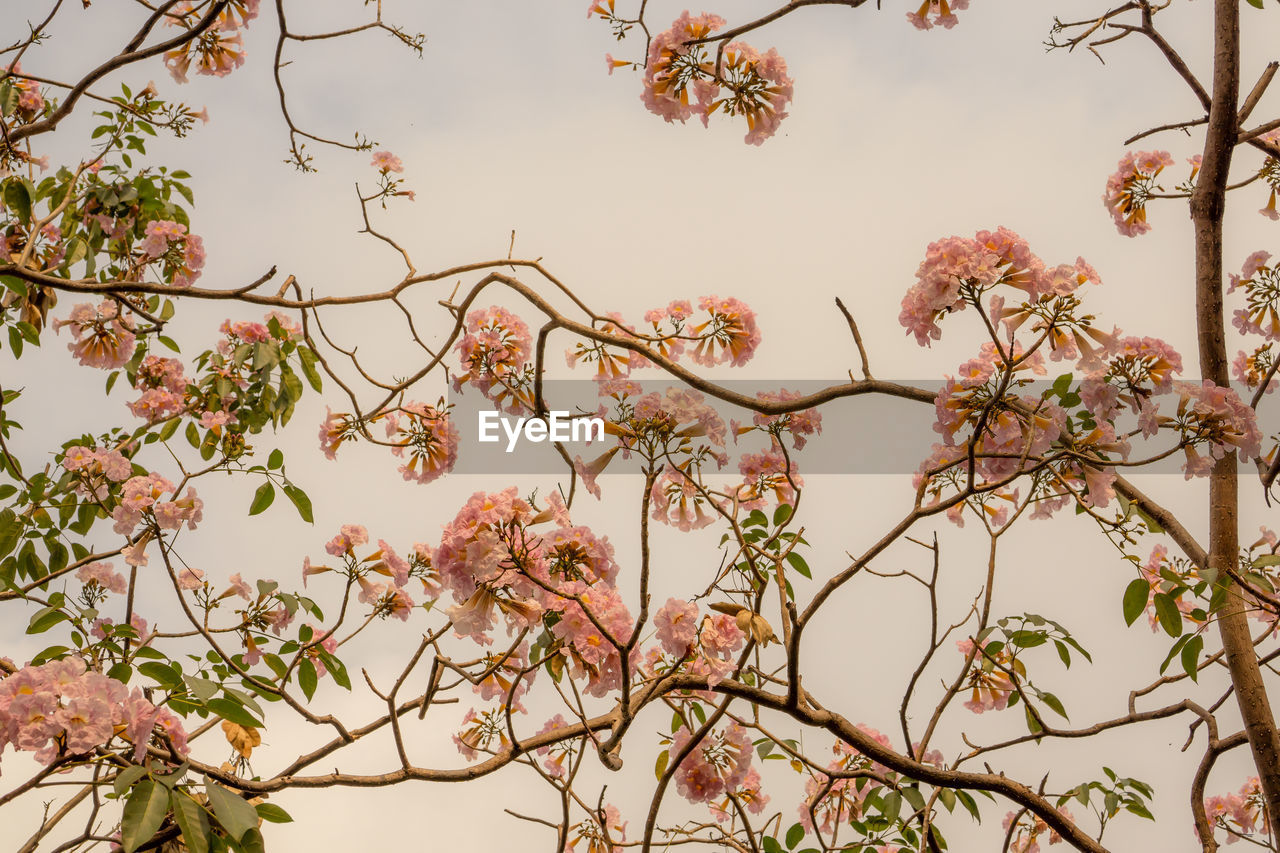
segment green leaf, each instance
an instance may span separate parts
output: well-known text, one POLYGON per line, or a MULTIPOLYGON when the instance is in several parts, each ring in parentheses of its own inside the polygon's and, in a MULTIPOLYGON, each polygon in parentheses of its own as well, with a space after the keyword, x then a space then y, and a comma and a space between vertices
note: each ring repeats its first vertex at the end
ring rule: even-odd
POLYGON ((1190 639, 1191 635, 1186 635, 1181 637, 1174 643, 1159 669, 1161 676, 1167 668, 1174 657, 1178 655, 1181 650, 1190 639))
POLYGON ((1204 644, 1203 637, 1197 634, 1188 641, 1181 651, 1181 663, 1186 674, 1194 681, 1198 681, 1198 672, 1197 668, 1199 656, 1204 644))
POLYGON ((972 796, 965 791, 960 790, 955 792, 956 799, 960 802, 971 815, 975 821, 981 823, 981 816, 979 808, 972 796))
POLYGON ((0 559, 8 555, 16 546, 23 532, 24 524, 12 510, 6 509, 0 512, 0 559))
POLYGON ((667 768, 670 757, 670 752, 664 748, 659 754, 656 761, 654 770, 655 778, 660 780, 667 768))
POLYGON ((175 790, 171 795, 171 805, 175 820, 181 830, 183 843, 191 853, 208 853, 210 828, 208 818, 204 808, 186 793, 175 790))
POLYGON ((48 607, 37 612, 32 618, 27 629, 26 634, 38 634, 48 630, 61 622, 68 620, 67 614, 58 608, 48 607))
POLYGON ((32 217, 32 203, 30 194, 24 183, 19 178, 10 178, 5 183, 3 190, 3 198, 6 206, 18 216, 19 221, 25 224, 30 222, 32 217))
POLYGON ((297 351, 300 358, 302 371, 312 388, 317 392, 322 392, 322 383, 320 375, 316 368, 316 357, 312 351, 307 347, 303 346, 299 346, 297 351))
POLYGON ((1127 625, 1131 626, 1142 613, 1147 605, 1151 584, 1143 578, 1137 578, 1130 582, 1125 591, 1123 599, 1123 613, 1127 625))
POLYGON ((137 668, 139 672, 154 680, 167 690, 171 690, 182 683, 182 677, 180 673, 176 673, 172 667, 167 664, 156 661, 140 664, 137 668))
POLYGON ((776 839, 771 836, 765 836, 762 840, 762 846, 764 853, 783 853, 783 849, 776 839))
POLYGON ((1176 601, 1172 596, 1166 593, 1157 593, 1154 597, 1154 605, 1160 626, 1172 637, 1180 637, 1182 628, 1182 615, 1177 606, 1176 601))
POLYGON ((785 839, 786 845, 788 849, 794 849, 805 836, 804 827, 798 823, 791 826, 787 831, 785 839))
POLYGON ((794 551, 787 553, 787 562, 800 574, 806 578, 812 579, 811 570, 802 556, 794 551))
POLYGON ((253 728, 262 728, 263 724, 238 703, 222 697, 208 700, 206 704, 209 710, 224 719, 242 726, 253 728))
MULTIPOLYGON (((1030 734, 1037 735, 1043 732, 1043 728, 1035 718, 1031 712, 1030 706, 1024 703, 1024 712, 1027 726, 1030 734)), ((1018 695, 1016 693, 1012 695, 1018 695)))
POLYGON ((1036 631, 1017 630, 1011 633, 1008 638, 1010 645, 1018 646, 1025 649, 1039 646, 1047 642, 1047 636, 1043 633, 1036 631))
POLYGON ((269 454, 267 465, 268 469, 273 470, 279 469, 283 464, 283 453, 278 447, 269 454))
POLYGON ((314 523, 312 504, 306 493, 301 489, 290 483, 286 483, 283 487, 285 494, 293 504, 302 520, 308 523, 314 523))
POLYGON ((773 522, 774 527, 780 526, 788 520, 792 516, 793 507, 787 504, 779 504, 774 513, 773 522))
POLYGON ((163 822, 169 808, 169 798, 167 789, 151 780, 147 779, 138 783, 133 789, 123 810, 121 842, 125 853, 133 853, 138 847, 152 838, 163 822))
POLYGON ((304 658, 301 662, 298 668, 298 682, 306 697, 310 702, 317 688, 318 678, 314 665, 310 659, 304 658))
POLYGON ((1246 0, 1249 4, 1255 8, 1259 9, 1263 9, 1263 0, 1246 0))
POLYGON ((193 676, 184 676, 183 680, 189 691, 201 701, 206 701, 214 697, 218 691, 218 685, 212 681, 201 677, 193 676))
POLYGON ((256 806, 256 810, 261 818, 269 822, 276 823, 285 823, 292 822, 293 818, 283 809, 273 804, 265 803, 261 803, 256 806))
POLYGON ((256 491, 253 500, 249 509, 249 515, 251 516, 259 514, 267 509, 273 503, 275 496, 275 489, 273 485, 270 481, 265 481, 256 491))
POLYGON ((351 682, 345 666, 340 660, 320 647, 317 647, 316 650, 320 659, 325 665, 329 673, 337 684, 348 691, 351 691, 351 682))
POLYGON ((118 774, 113 784, 114 791, 117 796, 121 796, 139 779, 146 774, 146 767, 136 765, 125 768, 118 774))
POLYGON ((1069 719, 1064 707, 1060 700, 1052 693, 1045 692, 1040 695, 1040 699, 1049 707, 1065 719, 1069 719))
POLYGON ((258 814, 255 808, 238 795, 216 783, 206 780, 205 785, 208 799, 219 822, 233 838, 239 841, 249 832, 257 829, 258 814))

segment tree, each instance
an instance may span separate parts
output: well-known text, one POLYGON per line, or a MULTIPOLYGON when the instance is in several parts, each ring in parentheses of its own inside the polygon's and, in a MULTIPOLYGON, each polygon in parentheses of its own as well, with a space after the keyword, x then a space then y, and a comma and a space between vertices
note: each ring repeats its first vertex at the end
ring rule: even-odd
MULTIPOLYGON (((503 803, 560 849, 608 850, 690 843, 739 850, 960 850, 971 820, 987 819, 983 843, 1026 852, 1056 841, 1099 852, 1110 826, 1152 818, 1193 824, 1202 850, 1244 838, 1274 850, 1280 810, 1280 741, 1267 693, 1279 613, 1276 533, 1240 534, 1244 515, 1270 505, 1280 453, 1258 414, 1276 384, 1280 270, 1265 251, 1223 260, 1227 198, 1267 196, 1262 215, 1279 219, 1280 121, 1257 121, 1276 62, 1241 101, 1240 3, 1214 0, 1211 76, 1199 76, 1160 23, 1180 8, 1135 1, 1079 21, 1054 20, 1048 46, 1108 56, 1145 40, 1192 93, 1200 113, 1140 132, 1124 143, 1181 130, 1203 143, 1181 184, 1169 151, 1126 151, 1103 196, 1121 235, 1148 232, 1147 205, 1189 204, 1195 279, 1168 297, 1194 313, 1198 369, 1161 338, 1120 333, 1092 307, 1101 277, 1087 261, 1046 264, 1016 232, 1002 227, 930 242, 897 319, 920 346, 972 330, 965 361, 938 388, 874 378, 859 292, 836 304, 861 376, 811 389, 740 390, 716 368, 745 366, 767 342, 771 324, 740 298, 698 293, 630 318, 565 283, 551 263, 508 254, 419 273, 412 245, 380 222, 415 199, 400 158, 361 135, 339 143, 293 118, 289 65, 295 50, 378 31, 419 54, 426 40, 382 18, 303 32, 279 0, 269 15, 252 0, 172 0, 144 8, 124 45, 93 37, 95 66, 68 79, 31 72, 62 21, 97 11, 54 2, 2 56, 5 373, 0 400, 0 598, 42 646, 30 659, 0 661, 0 744, 37 765, 0 797, 7 811, 52 796, 24 849, 264 849, 287 813, 272 796, 318 787, 377 787, 521 773, 553 796, 549 813, 503 803), (139 82, 162 62, 175 82, 236 72, 265 17, 275 19, 272 73, 293 167, 314 170, 310 142, 371 157, 356 196, 363 230, 404 266, 385 283, 349 293, 271 270, 247 283, 209 285, 190 174, 155 162, 161 130, 185 140, 204 113, 139 82), (1146 621, 1172 641, 1157 677, 1128 691, 1127 710, 1082 724, 1066 716, 1088 697, 1051 691, 1060 669, 1094 659, 1048 581, 1034 611, 1000 611, 996 570, 1022 529, 1057 529, 1058 553, 1038 556, 1043 572, 1067 573, 1084 522, 1115 546, 1115 587, 1094 597, 1098 620, 1146 621), (894 520, 828 554, 809 544, 805 479, 825 470, 810 441, 859 442, 831 424, 844 400, 897 400, 923 412, 941 441, 920 449, 913 485, 885 498, 894 520), (830 630, 855 596, 891 597, 874 577, 912 584, 928 601, 892 708, 892 735, 861 721, 868 708, 843 702, 830 630), (252 572, 250 559, 209 567, 200 536, 237 537, 230 501, 291 530, 273 506, 281 492, 304 523, 335 506, 345 523, 292 544, 303 570, 252 572), (71 435, 30 405, 33 351, 63 334, 78 365, 107 373, 89 432, 71 435), (1152 815, 1155 789, 1173 781, 1120 768, 1104 738, 1184 719, 1201 758, 1189 777, 1190 803, 1152 815), (563 465, 530 492, 512 484, 500 462, 470 498, 448 503, 431 496, 481 453, 472 406, 483 407, 498 447, 549 442, 563 465), (363 444, 417 488, 426 521, 413 545, 354 521, 369 508, 349 461, 363 444), (319 440, 342 488, 326 487, 286 441, 312 393, 328 395, 319 440), (344 340, 368 307, 414 347, 389 366, 344 340), (959 594, 955 566, 976 565, 964 546, 951 558, 951 521, 983 536, 979 583, 959 594), (564 347, 591 400, 565 402, 547 358, 564 347), (1181 459, 1188 495, 1136 478, 1166 459, 1181 459), (1220 757, 1248 745, 1254 771, 1238 779, 1213 770, 1220 757), (610 791, 648 779, 644 811, 619 810, 610 791), (968 737, 969 712, 994 714, 1005 727, 999 738, 968 737), (1091 775, 1070 777, 1054 744, 1087 756, 1091 775), (234 306, 204 352, 206 307, 234 306), (302 728, 304 744, 286 759, 264 749, 302 728), (1227 309, 1246 344, 1228 371, 1227 309), (424 737, 454 744, 461 757, 439 762, 424 737), (586 526, 594 498, 616 513, 586 526), (130 421, 108 406, 125 394, 130 421), (1170 507, 1198 500, 1193 518, 1170 507), (352 712, 345 691, 369 701, 352 712)), ((750 45, 828 5, 849 16, 875 16, 862 0, 797 0, 740 23, 684 11, 663 31, 653 8, 593 0, 587 18, 611 29, 631 58, 605 60, 640 76, 643 105, 667 122, 734 122, 759 147, 783 128, 795 89, 785 59, 750 45)), ((956 26, 968 3, 930 0, 906 16, 918 30, 956 26)), ((896 416, 863 409, 863 426, 891 431, 896 416)))

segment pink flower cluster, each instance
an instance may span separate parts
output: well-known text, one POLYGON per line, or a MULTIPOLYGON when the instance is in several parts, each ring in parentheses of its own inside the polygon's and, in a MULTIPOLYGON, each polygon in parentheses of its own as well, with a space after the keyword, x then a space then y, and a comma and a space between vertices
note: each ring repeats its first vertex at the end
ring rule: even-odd
POLYGON ((1233 389, 1218 386, 1206 379, 1201 385, 1181 383, 1176 386, 1179 397, 1177 414, 1189 440, 1184 446, 1186 458, 1183 468, 1187 480, 1197 476, 1208 476, 1215 461, 1223 458, 1229 452, 1237 451, 1244 460, 1252 459, 1260 456, 1262 435, 1257 425, 1255 412, 1233 389), (1197 445, 1207 445, 1209 455, 1203 456, 1196 450, 1197 445))
POLYGON ((686 532, 708 526, 716 520, 716 512, 707 512, 715 503, 713 497, 700 491, 690 471, 691 466, 680 468, 667 464, 654 482, 650 494, 652 518, 686 532))
MULTIPOLYGON (((970 699, 963 704, 977 715, 989 710, 1004 710, 1014 689, 1013 681, 1005 670, 1009 668, 1020 668, 1020 662, 1013 662, 1006 646, 990 656, 977 652, 974 657, 968 679, 972 691, 970 699)), ((957 642, 957 649, 966 656, 975 651, 973 640, 965 639, 957 642)))
POLYGON ((501 405, 504 400, 508 400, 508 408, 515 413, 521 410, 513 384, 520 381, 519 375, 529 359, 531 351, 531 336, 527 325, 519 317, 499 306, 491 306, 485 309, 474 311, 467 315, 466 333, 455 347, 467 376, 454 379, 455 390, 460 390, 465 381, 477 386, 483 395, 501 405))
POLYGON ((197 235, 188 233, 185 225, 169 220, 157 220, 146 223, 145 238, 139 246, 149 261, 161 261, 165 278, 178 287, 190 286, 199 278, 206 261, 206 255, 202 238, 197 235))
MULTIPOLYGON (((451 420, 442 400, 438 407, 419 402, 407 402, 386 417, 386 437, 394 442, 392 453, 398 457, 408 454, 410 460, 398 469, 405 480, 426 484, 451 471, 456 463, 459 438, 458 430, 451 420)), ((322 429, 322 444, 328 431, 322 429)), ((329 458, 334 458, 330 452, 325 452, 329 458)))
POLYGON ((768 495, 772 495, 773 501, 780 505, 795 506, 797 489, 803 486, 803 478, 799 475, 794 460, 789 459, 777 446, 761 453, 743 453, 739 461, 739 471, 744 477, 743 483, 738 486, 736 496, 737 504, 746 509, 762 509, 769 504, 768 495))
POLYGON ((794 95, 793 80, 788 76, 786 62, 772 47, 763 55, 747 43, 733 41, 725 49, 720 75, 725 82, 723 89, 715 92, 716 99, 702 118, 705 127, 711 113, 718 109, 731 116, 742 115, 747 120, 748 131, 744 138, 745 143, 758 146, 775 134, 782 120, 788 116, 786 109, 794 95))
POLYGON ((128 585, 126 579, 121 575, 115 572, 111 564, 104 562, 95 562, 83 566, 77 571, 76 578, 86 585, 93 585, 102 591, 123 594, 127 591, 128 585))
POLYGON ((722 298, 713 295, 700 298, 699 309, 707 312, 708 319, 692 327, 691 331, 698 339, 690 356, 695 363, 705 366, 712 366, 726 362, 735 367, 741 366, 751 359, 760 343, 761 335, 756 322, 756 315, 744 302, 732 297, 722 298))
POLYGON ((1280 265, 1269 265, 1271 254, 1265 251, 1256 251, 1246 258, 1240 275, 1231 274, 1228 293, 1241 289, 1245 292, 1247 306, 1233 312, 1233 324, 1240 333, 1258 335, 1269 341, 1280 341, 1280 265))
POLYGON ((10 743, 18 750, 34 752, 38 761, 48 765, 61 755, 84 753, 108 743, 117 731, 135 745, 134 760, 140 760, 156 727, 180 755, 187 755, 186 733, 180 721, 168 709, 154 707, 136 687, 130 692, 124 684, 95 671, 88 671, 82 659, 71 657, 37 666, 27 666, 0 681, 0 750, 10 743))
MULTIPOLYGON (((598 498, 602 495, 596 480, 620 449, 625 458, 635 451, 656 456, 685 456, 678 471, 668 463, 654 485, 651 495, 654 502, 653 517, 686 530, 710 523, 701 508, 706 498, 700 494, 685 475, 708 458, 714 459, 719 467, 728 463, 728 456, 720 449, 726 444, 727 431, 723 420, 699 392, 690 388, 673 386, 641 396, 620 414, 612 430, 619 438, 619 443, 589 464, 577 457, 573 464, 585 488, 598 498)), ((618 399, 640 389, 620 387, 617 380, 600 384, 600 391, 617 393, 618 399)))
MULTIPOLYGON (((130 535, 148 513, 152 516, 160 530, 178 530, 184 522, 193 531, 202 519, 203 501, 198 498, 193 488, 189 487, 185 496, 166 501, 160 499, 168 492, 173 492, 175 486, 162 476, 153 473, 143 476, 135 476, 124 483, 119 504, 112 513, 115 523, 113 530, 122 535, 130 535)), ((135 565, 145 565, 145 557, 141 557, 142 562, 135 565)))
POLYGON ((1127 152, 1119 162, 1117 169, 1109 178, 1102 198, 1104 205, 1111 213, 1118 231, 1123 235, 1133 237, 1147 232, 1152 228, 1147 221, 1145 207, 1154 192, 1161 188, 1154 182, 1164 167, 1173 165, 1173 158, 1168 151, 1148 151, 1144 152, 1127 152))
POLYGON ((925 0, 917 11, 906 15, 908 21, 919 30, 927 30, 936 25, 949 29, 959 21, 953 10, 962 11, 968 9, 968 0, 950 0, 925 0))
POLYGON ((82 365, 111 369, 123 367, 127 364, 135 351, 136 341, 135 329, 131 317, 121 315, 118 303, 109 299, 102 302, 96 307, 87 303, 78 304, 72 310, 68 319, 54 322, 55 329, 60 331, 63 326, 70 326, 73 340, 67 347, 78 359, 82 365))
MULTIPOLYGON (((775 133, 793 96, 793 80, 788 76, 785 60, 772 48, 764 55, 746 43, 734 42, 725 46, 717 68, 705 44, 688 44, 708 36, 725 25, 725 19, 713 14, 692 15, 686 10, 669 28, 650 39, 641 98, 647 109, 669 123, 682 122, 695 115, 707 126, 711 114, 719 110, 731 116, 744 116, 748 125, 747 144, 759 145, 775 133)), ((610 57, 607 61, 611 71, 620 64, 610 57)))
MULTIPOLYGON (((759 429, 791 434, 794 449, 802 450, 807 442, 807 437, 822 432, 822 414, 815 408, 809 408, 780 415, 765 415, 757 413, 753 416, 753 424, 759 429)), ((803 393, 781 389, 776 392, 757 392, 757 398, 763 402, 784 403, 801 398, 803 393)), ((731 427, 736 436, 746 432, 749 428, 741 428, 731 423, 731 427)))
POLYGON ((621 684, 621 660, 618 647, 630 639, 633 621, 615 585, 619 569, 606 537, 597 537, 585 526, 569 526, 562 504, 538 512, 511 487, 501 493, 475 493, 445 530, 431 561, 442 583, 458 604, 447 611, 457 633, 488 644, 496 612, 501 614, 509 632, 538 624, 545 613, 557 616, 550 632, 564 643, 561 651, 574 675, 586 678, 586 693, 600 697, 621 684), (550 521, 557 525, 549 531, 536 534, 531 528, 550 521))
POLYGON ((708 13, 692 17, 686 9, 670 28, 653 37, 650 42, 641 98, 647 109, 670 123, 677 121, 684 122, 695 114, 706 115, 714 101, 716 87, 708 78, 709 67, 702 46, 687 47, 685 42, 707 36, 725 25, 725 19, 708 13), (697 106, 690 106, 691 89, 697 106))
MULTIPOLYGON (((600 325, 601 331, 637 341, 664 358, 676 360, 685 355, 687 348, 692 362, 708 367, 726 363, 739 367, 751 359, 759 345, 761 337, 754 310, 736 298, 722 298, 712 295, 699 299, 699 309, 706 312, 705 318, 695 324, 693 307, 688 300, 675 300, 664 309, 646 311, 644 318, 651 328, 647 334, 640 333, 617 314, 610 314, 600 325)), ((601 383, 601 394, 619 396, 626 388, 615 384, 630 375, 632 369, 648 366, 651 360, 641 352, 629 349, 621 352, 607 349, 605 344, 592 341, 578 344, 566 352, 566 361, 571 368, 581 361, 597 363, 597 381, 601 383)))
MULTIPOLYGON (((981 420, 985 428, 974 445, 979 457, 977 470, 990 480, 1002 479, 1017 473, 1024 452, 1029 459, 1046 453, 1061 434, 1066 422, 1066 412, 1059 405, 1044 402, 1035 397, 1006 394, 1002 400, 993 402, 993 383, 998 384, 1000 375, 1022 371, 1043 375, 1046 371, 1038 351, 1026 357, 1017 346, 1002 354, 989 342, 982 347, 978 356, 960 366, 958 378, 948 377, 935 399, 936 422, 933 429, 941 434, 946 448, 967 447, 968 436, 958 437, 963 430, 976 427, 981 420)), ((940 465, 959 461, 968 454, 935 447, 935 451, 917 473, 917 485, 926 472, 940 465)))
MULTIPOLYGON (((753 754, 752 744, 747 732, 741 725, 734 723, 724 729, 709 733, 681 762, 674 774, 677 791, 690 803, 705 803, 718 799, 727 792, 734 791, 744 784, 751 769, 753 754)), ((690 743, 693 733, 686 727, 682 727, 674 736, 668 751, 673 759, 690 743)))
POLYGON ((273 311, 266 314, 262 323, 226 320, 219 327, 219 332, 225 336, 225 340, 219 342, 219 352, 226 357, 241 343, 265 343, 277 340, 270 328, 270 321, 275 320, 280 330, 279 342, 284 342, 300 339, 302 334, 301 326, 285 315, 277 311, 273 311))
MULTIPOLYGON (((249 22, 257 17, 260 0, 232 0, 219 15, 215 25, 199 37, 164 54, 164 62, 175 82, 186 83, 191 65, 195 61, 197 74, 221 77, 229 74, 244 63, 245 55, 240 30, 248 27, 249 22)), ((172 8, 166 17, 166 23, 172 26, 194 26, 207 11, 205 4, 192 0, 184 0, 172 8)))
POLYGON ((697 605, 691 602, 671 598, 655 613, 653 621, 661 648, 676 662, 681 662, 691 655, 687 669, 690 674, 706 676, 708 687, 713 689, 736 668, 734 653, 741 649, 745 641, 745 634, 734 617, 723 613, 708 614, 700 619, 697 605))
POLYGON ((1205 799, 1206 816, 1211 826, 1224 829, 1228 831, 1227 843, 1232 844, 1241 839, 1256 835, 1270 836, 1271 829, 1259 778, 1255 776, 1247 779, 1236 793, 1210 796, 1205 799))
MULTIPOLYGON (((997 285, 1006 285, 1022 292, 1022 297, 1034 303, 1058 296, 1069 296, 1085 282, 1100 283, 1100 278, 1094 269, 1080 257, 1074 264, 1047 268, 1020 236, 1001 226, 995 231, 979 231, 974 238, 948 237, 930 244, 916 274, 916 282, 904 297, 898 322, 924 347, 941 337, 939 320, 947 314, 962 310, 982 293, 997 285)), ((993 304, 992 319, 1003 319, 1011 331, 1026 313, 1017 309, 1004 310, 1001 298, 993 304)))
POLYGON ((63 455, 62 465, 64 469, 76 475, 76 492, 82 496, 101 500, 105 499, 113 483, 121 483, 132 477, 132 463, 117 450, 90 448, 79 445, 70 445, 63 455))
POLYGON ((143 392, 140 398, 127 404, 131 412, 151 424, 184 412, 186 390, 188 382, 182 363, 176 359, 148 355, 139 366, 135 381, 135 388, 143 392))
POLYGON ((368 529, 361 525, 349 524, 344 524, 337 535, 325 545, 325 551, 332 556, 353 555, 354 548, 369 543, 368 529))

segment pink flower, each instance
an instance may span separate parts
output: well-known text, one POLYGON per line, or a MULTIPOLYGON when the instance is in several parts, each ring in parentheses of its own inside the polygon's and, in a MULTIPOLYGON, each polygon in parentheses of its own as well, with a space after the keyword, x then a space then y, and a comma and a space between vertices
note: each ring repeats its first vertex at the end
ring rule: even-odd
POLYGON ((386 436, 393 441, 393 454, 401 458, 407 453, 410 460, 398 469, 405 480, 424 484, 432 482, 452 470, 456 463, 459 433, 449 416, 446 406, 436 407, 418 402, 406 402, 396 411, 386 417, 386 436))
POLYGON ((1211 456, 1201 460, 1191 443, 1185 446, 1188 460, 1184 468, 1187 478, 1207 474, 1214 460, 1223 458, 1227 452, 1238 451, 1245 460, 1259 457, 1262 435, 1257 425, 1255 411, 1239 398, 1234 390, 1217 386, 1206 379, 1200 386, 1183 382, 1176 387, 1179 393, 1178 416, 1183 419, 1197 444, 1207 444, 1211 456))
POLYGON ((1161 188, 1154 182, 1164 167, 1173 165, 1173 157, 1167 151, 1151 151, 1147 152, 1128 152, 1119 162, 1116 172, 1109 176, 1103 198, 1104 205, 1112 213, 1117 229, 1123 235, 1133 237, 1147 232, 1151 228, 1146 219, 1145 205, 1152 195, 1161 188))
POLYGON ((55 329, 60 331, 63 326, 70 326, 73 340, 67 347, 83 365, 111 369, 124 367, 133 355, 136 345, 133 322, 129 316, 120 316, 117 304, 110 300, 105 300, 95 308, 86 302, 75 306, 67 320, 55 321, 55 329))
POLYGON ((709 315, 708 319, 700 324, 692 326, 691 333, 699 338, 690 356, 696 363, 709 366, 727 362, 736 367, 744 364, 752 358, 761 339, 754 312, 744 303, 733 297, 722 299, 714 295, 699 299, 699 307, 709 315))
POLYGON ((697 635, 698 608, 694 603, 671 598, 657 612, 654 617, 654 623, 659 641, 666 652, 676 658, 683 658, 692 647, 697 635))
MULTIPOLYGON (((748 125, 748 132, 744 138, 746 143, 758 146, 775 134, 780 123, 788 115, 786 108, 793 96, 793 81, 787 74, 786 61, 772 48, 763 55, 749 45, 741 42, 732 42, 725 49, 722 76, 729 81, 730 95, 713 103, 710 112, 718 108, 730 115, 744 114, 748 125)), ((708 113, 703 116, 705 126, 708 113)))
POLYGON ((715 521, 716 513, 709 498, 698 491, 695 481, 681 471, 667 464, 662 473, 654 482, 651 492, 651 518, 673 526, 685 532, 707 526, 715 521))
MULTIPOLYGON (((752 419, 756 427, 772 431, 776 430, 790 434, 796 451, 804 448, 808 436, 822 433, 822 415, 816 408, 809 408, 780 415, 769 415, 755 414, 752 419)), ((803 397, 801 393, 781 389, 777 392, 757 392, 757 398, 766 402, 785 402, 803 397)))
POLYGON ((363 526, 351 524, 346 524, 341 527, 340 531, 325 547, 326 552, 334 556, 341 556, 351 553, 356 546, 367 544, 369 540, 367 529, 363 526))
POLYGON ((102 590, 119 594, 124 594, 128 587, 127 582, 123 576, 113 571, 111 564, 103 562, 96 562, 81 567, 76 574, 77 579, 86 584, 95 584, 102 590))
POLYGON ((155 220, 147 223, 145 231, 146 235, 140 246, 144 253, 153 258, 158 258, 167 253, 170 244, 177 242, 185 242, 186 226, 170 220, 155 220))
POLYGON ((181 589, 189 590, 193 590, 202 588, 204 584, 204 572, 198 569, 191 567, 183 567, 177 571, 178 584, 181 589))
POLYGON ((143 539, 138 542, 127 546, 121 549, 121 556, 128 565, 136 567, 145 567, 148 563, 148 558, 145 552, 145 548, 147 543, 147 539, 143 539))
MULTIPOLYGON (((711 732, 681 762, 674 775, 677 791, 691 803, 707 802, 718 798, 727 790, 734 790, 744 782, 750 769, 753 753, 752 745, 745 729, 735 723, 721 732, 711 732)), ((673 758, 691 741, 692 734, 688 728, 681 728, 674 736, 669 752, 673 758)))
POLYGON ((671 28, 656 35, 650 41, 645 71, 642 99, 647 109, 670 123, 677 121, 684 122, 694 114, 705 115, 713 103, 718 87, 708 80, 710 65, 704 46, 685 47, 686 42, 704 37, 724 26, 725 20, 715 15, 705 14, 692 16, 686 11, 672 23, 671 28), (689 92, 692 88, 697 107, 690 106, 689 92), (701 70, 690 75, 686 69, 691 67, 701 70))
POLYGON ((374 153, 370 164, 385 174, 390 172, 403 173, 403 165, 401 159, 390 152, 391 151, 381 150, 374 153))
POLYGON ((228 593, 238 595, 246 601, 252 600, 253 594, 248 584, 242 578, 240 573, 235 573, 230 578, 230 586, 228 592, 223 594, 224 598, 228 593))
POLYGON ((953 0, 949 5, 947 0, 925 0, 916 12, 909 13, 905 16, 909 22, 919 30, 929 30, 935 25, 939 25, 946 29, 950 29, 958 22, 958 18, 953 14, 952 9, 963 10, 967 8, 968 4, 967 0, 953 0), (934 16, 931 20, 930 15, 934 16))
POLYGON ((775 447, 763 453, 741 455, 739 463, 739 471, 745 478, 737 490, 737 499, 742 507, 749 509, 764 508, 767 494, 771 493, 778 504, 795 505, 795 490, 803 486, 803 480, 797 472, 794 461, 788 459, 780 449, 775 447))
POLYGON ((519 382, 521 373, 530 356, 532 339, 527 325, 517 316, 498 306, 474 311, 467 315, 466 332, 456 346, 466 376, 455 378, 454 389, 459 390, 466 381, 477 387, 484 396, 513 412, 520 412, 523 405, 513 384, 519 382))

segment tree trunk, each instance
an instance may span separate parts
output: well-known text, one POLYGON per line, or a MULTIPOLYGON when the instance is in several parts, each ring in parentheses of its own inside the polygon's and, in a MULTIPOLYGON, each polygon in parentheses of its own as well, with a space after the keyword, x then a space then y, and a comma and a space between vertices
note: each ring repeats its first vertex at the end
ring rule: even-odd
MULTIPOLYGON (((1200 177, 1190 202, 1195 234, 1197 327, 1202 377, 1224 387, 1230 382, 1224 323, 1222 238, 1227 177, 1238 129, 1236 108, 1239 94, 1239 0, 1215 0, 1215 46, 1212 99, 1200 177)), ((1235 566, 1238 558, 1238 488, 1236 455, 1232 452, 1216 464, 1211 474, 1209 517, 1209 567, 1218 571, 1218 582, 1226 587, 1226 602, 1216 615, 1231 677, 1273 828, 1280 825, 1280 740, 1249 631, 1245 601, 1239 587, 1228 578, 1223 568, 1235 566)))

